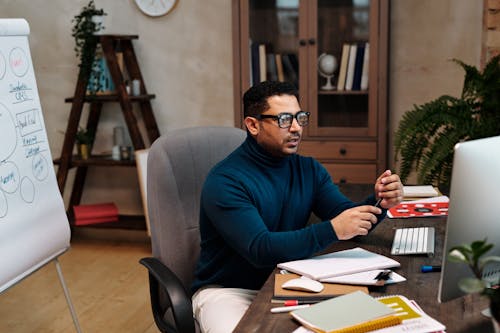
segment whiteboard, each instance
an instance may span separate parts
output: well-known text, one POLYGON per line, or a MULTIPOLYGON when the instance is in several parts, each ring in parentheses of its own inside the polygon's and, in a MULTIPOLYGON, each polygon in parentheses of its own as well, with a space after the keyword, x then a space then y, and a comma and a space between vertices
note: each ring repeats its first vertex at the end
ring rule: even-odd
MULTIPOLYGON (((29 26, 25 19, 0 19, 0 293, 58 256, 68 249, 70 244, 70 230, 62 198, 56 180, 32 63, 28 40, 29 26)), ((46 84, 57 84, 57 82, 49 82, 46 84)))

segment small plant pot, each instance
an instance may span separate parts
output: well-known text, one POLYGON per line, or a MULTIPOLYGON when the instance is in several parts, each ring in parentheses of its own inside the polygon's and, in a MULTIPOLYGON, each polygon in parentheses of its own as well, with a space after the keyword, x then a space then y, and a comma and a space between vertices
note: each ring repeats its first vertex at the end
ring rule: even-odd
POLYGON ((89 158, 90 154, 90 145, 88 144, 77 144, 77 151, 78 157, 85 160, 89 158))
POLYGON ((97 29, 93 34, 96 35, 100 35, 104 33, 104 15, 93 15, 91 18, 91 20, 95 25, 97 29))

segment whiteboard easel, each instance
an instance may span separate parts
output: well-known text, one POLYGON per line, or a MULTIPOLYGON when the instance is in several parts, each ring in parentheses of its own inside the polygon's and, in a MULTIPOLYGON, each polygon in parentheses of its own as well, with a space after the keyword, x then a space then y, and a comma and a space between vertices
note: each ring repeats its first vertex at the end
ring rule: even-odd
POLYGON ((58 257, 70 248, 70 230, 62 198, 57 185, 34 73, 28 41, 29 25, 25 19, 0 19, 0 208, 0 294, 9 288, 48 263, 54 261, 77 332, 81 331, 61 270, 58 257))

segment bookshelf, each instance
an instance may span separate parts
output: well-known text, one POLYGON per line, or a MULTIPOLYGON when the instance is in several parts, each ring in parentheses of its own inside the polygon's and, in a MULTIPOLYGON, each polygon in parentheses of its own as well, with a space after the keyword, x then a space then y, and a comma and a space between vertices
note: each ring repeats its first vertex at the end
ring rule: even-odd
MULTIPOLYGON (((233 0, 233 54, 235 117, 236 126, 242 126, 242 96, 256 79, 256 60, 257 55, 261 74, 262 58, 269 59, 268 53, 281 59, 285 80, 294 82, 298 85, 301 105, 303 109, 311 112, 311 122, 305 130, 300 150, 301 154, 317 158, 333 176, 336 183, 373 183, 378 175, 387 168, 387 112, 388 104, 387 89, 389 0, 346 1, 300 0, 293 2, 257 0, 233 0), (368 88, 323 90, 326 79, 318 73, 318 58, 322 53, 334 55, 339 66, 333 79, 333 85, 337 87, 344 44, 365 46, 369 55, 365 70, 368 77, 368 88), (255 51, 260 45, 264 45, 266 56, 259 55, 255 51), (285 64, 289 60, 295 72, 290 74, 285 64)), ((271 71, 266 61, 266 72, 271 71)))
MULTIPOLYGON (((138 35, 98 35, 98 44, 102 49, 103 55, 115 88, 114 92, 103 94, 89 94, 87 90, 89 78, 79 74, 76 86, 74 96, 66 98, 64 102, 72 104, 60 157, 54 160, 54 164, 58 165, 57 178, 60 193, 64 193, 70 169, 76 168, 75 178, 71 188, 71 194, 67 213, 71 224, 73 224, 73 216, 72 207, 80 204, 88 168, 93 167, 136 167, 136 163, 133 159, 121 160, 114 160, 109 156, 105 156, 90 154, 89 158, 83 159, 73 154, 75 143, 75 138, 86 105, 88 105, 88 115, 85 128, 93 133, 97 131, 102 108, 105 103, 119 103, 122 114, 125 120, 134 150, 144 149, 149 140, 149 144, 159 137, 159 130, 152 110, 151 101, 156 95, 147 93, 147 91, 133 47, 132 40, 137 39, 138 35), (140 93, 135 96, 129 95, 125 83, 125 74, 131 79, 140 80, 140 93), (141 134, 137 118, 133 109, 134 104, 138 105, 139 112, 145 128, 145 135, 141 134), (121 68, 121 57, 123 57, 123 68, 121 68)), ((94 224, 93 227, 104 227, 146 230, 145 216, 137 215, 119 215, 119 222, 94 224)), ((93 50, 94 55, 97 50, 93 50)))

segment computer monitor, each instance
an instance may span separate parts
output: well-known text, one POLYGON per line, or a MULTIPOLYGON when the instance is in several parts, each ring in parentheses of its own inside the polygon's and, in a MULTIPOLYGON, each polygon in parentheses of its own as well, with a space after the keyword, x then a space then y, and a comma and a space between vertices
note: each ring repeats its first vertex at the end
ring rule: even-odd
MULTIPOLYGON (((445 302, 464 295, 458 286, 458 282, 461 278, 474 276, 469 268, 463 264, 448 262, 447 255, 452 247, 463 244, 469 244, 473 241, 487 239, 488 243, 496 244, 486 255, 500 255, 500 136, 487 138, 474 140, 459 143, 455 145, 450 192, 450 199, 443 255, 442 268, 439 286, 438 298, 439 302, 445 302)), ((497 282, 500 275, 500 265, 488 265, 488 272, 491 278, 496 275, 497 282)))

